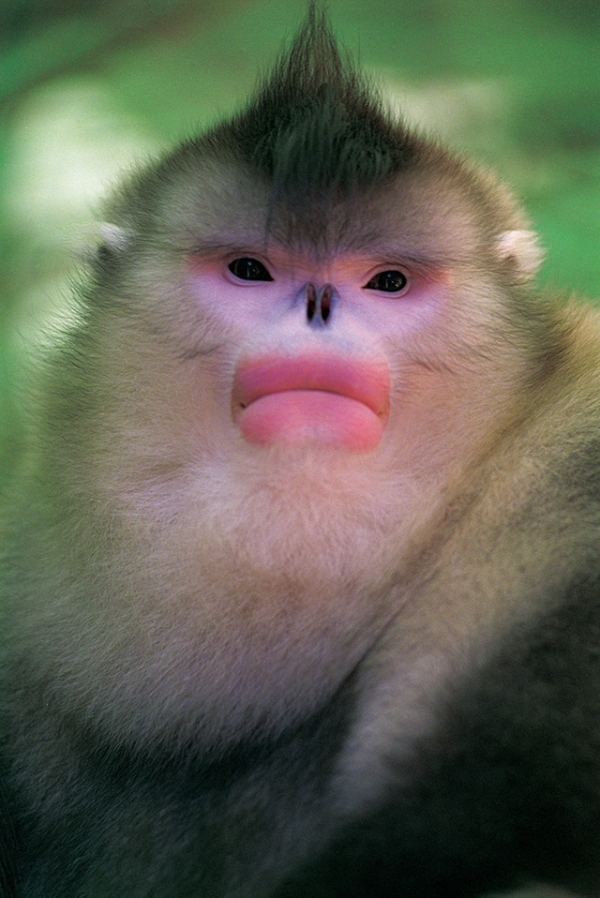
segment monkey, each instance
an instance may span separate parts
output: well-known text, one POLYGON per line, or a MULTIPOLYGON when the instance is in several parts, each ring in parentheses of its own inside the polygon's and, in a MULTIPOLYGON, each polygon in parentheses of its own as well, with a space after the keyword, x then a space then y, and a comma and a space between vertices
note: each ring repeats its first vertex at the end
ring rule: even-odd
POLYGON ((600 881, 600 320, 590 303, 540 290, 534 280, 544 253, 520 203, 496 176, 389 113, 376 88, 335 38, 326 10, 312 3, 303 24, 242 109, 137 170, 107 199, 101 241, 84 266, 72 297, 73 313, 43 357, 31 390, 28 447, 4 503, 0 601, 0 875, 4 898, 474 898, 485 895, 598 896, 600 881))

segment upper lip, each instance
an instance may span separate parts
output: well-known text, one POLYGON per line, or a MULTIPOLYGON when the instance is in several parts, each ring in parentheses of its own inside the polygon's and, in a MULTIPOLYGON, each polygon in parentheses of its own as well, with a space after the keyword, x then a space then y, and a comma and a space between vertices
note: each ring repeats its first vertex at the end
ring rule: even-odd
POLYGON ((386 365, 376 361, 312 354, 295 357, 268 355, 242 361, 236 372, 233 397, 234 407, 244 408, 263 396, 279 392, 294 390, 322 391, 337 394, 359 401, 369 408, 378 416, 383 417, 387 414, 389 402, 389 372, 386 365))

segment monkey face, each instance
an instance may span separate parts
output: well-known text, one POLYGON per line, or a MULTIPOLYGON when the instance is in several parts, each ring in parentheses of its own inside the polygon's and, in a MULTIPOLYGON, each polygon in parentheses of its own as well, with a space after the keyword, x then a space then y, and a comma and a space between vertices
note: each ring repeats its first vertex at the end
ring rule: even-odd
POLYGON ((219 318, 223 332, 235 331, 229 404, 232 422, 245 441, 255 446, 298 445, 331 447, 341 451, 366 452, 378 448, 389 421, 393 367, 399 367, 390 343, 416 327, 422 316, 429 316, 441 307, 448 288, 440 272, 424 276, 399 257, 339 253, 325 259, 270 245, 230 252, 193 253, 189 259, 189 288, 210 318, 219 318))

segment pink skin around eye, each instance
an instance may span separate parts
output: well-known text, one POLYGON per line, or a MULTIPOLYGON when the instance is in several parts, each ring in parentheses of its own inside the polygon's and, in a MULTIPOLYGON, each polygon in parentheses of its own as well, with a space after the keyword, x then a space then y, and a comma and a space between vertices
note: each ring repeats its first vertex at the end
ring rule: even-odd
POLYGON ((295 358, 266 356, 242 362, 236 372, 233 394, 233 416, 244 438, 250 443, 258 445, 271 445, 279 443, 302 445, 320 444, 357 451, 369 451, 379 444, 384 431, 389 408, 390 377, 388 367, 380 362, 354 360, 311 354, 295 358))

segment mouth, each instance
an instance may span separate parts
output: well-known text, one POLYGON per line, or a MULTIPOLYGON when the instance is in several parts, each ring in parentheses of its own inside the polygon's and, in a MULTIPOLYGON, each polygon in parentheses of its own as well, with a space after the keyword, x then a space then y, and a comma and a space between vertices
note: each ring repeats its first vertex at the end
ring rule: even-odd
POLYGON ((390 380, 388 366, 379 361, 360 360, 313 354, 298 357, 264 356, 242 362, 236 372, 233 393, 233 416, 244 438, 250 443, 261 445, 285 444, 300 445, 320 444, 358 451, 367 451, 379 445, 387 421, 389 406, 390 380))

